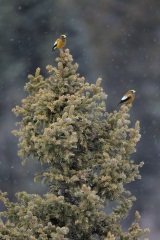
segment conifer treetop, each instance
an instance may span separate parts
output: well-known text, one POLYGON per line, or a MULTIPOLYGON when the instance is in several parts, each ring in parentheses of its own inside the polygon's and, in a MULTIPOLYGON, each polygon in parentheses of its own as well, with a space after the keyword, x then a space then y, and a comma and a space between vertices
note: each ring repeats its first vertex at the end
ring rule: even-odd
POLYGON ((40 68, 36 69, 35 75, 28 75, 29 81, 25 86, 28 96, 22 100, 22 106, 16 106, 13 110, 16 115, 22 118, 18 125, 18 129, 12 132, 19 138, 19 155, 22 159, 24 164, 28 159, 35 159, 42 164, 44 170, 35 174, 35 181, 41 181, 49 187, 48 193, 42 197, 25 193, 17 193, 18 203, 10 203, 2 193, 1 197, 8 209, 3 215, 8 219, 8 226, 0 222, 0 228, 2 232, 0 236, 12 236, 12 239, 20 239, 18 234, 29 239, 47 239, 90 240, 94 239, 107 240, 135 240, 147 233, 147 229, 144 230, 139 227, 138 222, 140 218, 138 213, 135 214, 135 221, 126 233, 123 231, 121 222, 128 214, 135 199, 125 187, 129 183, 140 177, 139 170, 143 163, 135 164, 132 155, 136 150, 136 145, 140 138, 139 127, 138 120, 132 128, 130 123, 129 106, 122 106, 119 110, 112 113, 107 113, 105 101, 107 97, 101 86, 101 80, 99 77, 95 84, 90 84, 77 72, 78 68, 78 64, 74 63, 68 49, 64 51, 60 49, 60 56, 56 59, 57 67, 48 64, 47 68, 49 76, 45 79, 40 73, 40 68), (114 203, 115 207, 111 210, 110 203, 114 203), (110 214, 106 213, 106 208, 110 209, 110 214), (31 219, 30 224, 25 220, 31 219), (29 235, 34 238, 28 238, 29 235))

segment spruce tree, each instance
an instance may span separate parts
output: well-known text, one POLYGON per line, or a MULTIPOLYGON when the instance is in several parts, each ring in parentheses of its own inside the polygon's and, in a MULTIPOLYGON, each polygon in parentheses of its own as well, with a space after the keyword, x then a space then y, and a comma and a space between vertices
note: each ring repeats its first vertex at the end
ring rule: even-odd
POLYGON ((47 66, 49 76, 45 79, 40 73, 40 68, 37 68, 35 75, 28 75, 29 81, 25 86, 28 96, 22 100, 22 106, 16 106, 13 110, 16 115, 21 117, 21 121, 18 124, 18 130, 12 131, 19 139, 19 154, 24 164, 29 159, 36 159, 43 167, 43 171, 35 173, 35 181, 39 181, 48 186, 48 192, 43 196, 21 192, 16 194, 17 199, 16 203, 10 202, 5 193, 1 193, 0 198, 6 206, 7 210, 1 213, 0 228, 0 239, 5 240, 46 240, 50 239, 61 240, 134 240, 138 239, 148 232, 148 229, 141 229, 138 222, 140 218, 138 211, 135 214, 135 220, 127 232, 123 231, 122 220, 127 217, 135 199, 130 192, 126 190, 126 185, 136 179, 140 178, 139 169, 144 163, 135 164, 131 156, 136 150, 136 143, 140 140, 139 123, 137 120, 134 127, 130 127, 130 119, 129 110, 131 106, 122 106, 120 110, 109 113, 106 111, 105 100, 107 96, 100 85, 101 79, 97 79, 96 84, 89 84, 77 73, 78 63, 73 64, 73 59, 67 48, 66 51, 60 50, 60 56, 56 59, 57 67, 47 66), (114 205, 111 211, 110 204, 114 205))

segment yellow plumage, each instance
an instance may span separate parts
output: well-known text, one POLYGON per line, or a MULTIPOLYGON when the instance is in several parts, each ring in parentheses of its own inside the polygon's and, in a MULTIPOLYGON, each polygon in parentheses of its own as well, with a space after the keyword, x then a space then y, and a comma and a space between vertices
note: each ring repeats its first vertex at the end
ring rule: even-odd
POLYGON ((135 97, 135 92, 137 91, 133 90, 130 90, 124 95, 119 103, 120 104, 127 104, 125 105, 131 104, 135 97))
POLYGON ((58 48, 59 49, 63 48, 66 44, 66 36, 67 35, 63 34, 60 36, 61 37, 57 39, 54 44, 52 48, 52 52, 53 51, 58 48))

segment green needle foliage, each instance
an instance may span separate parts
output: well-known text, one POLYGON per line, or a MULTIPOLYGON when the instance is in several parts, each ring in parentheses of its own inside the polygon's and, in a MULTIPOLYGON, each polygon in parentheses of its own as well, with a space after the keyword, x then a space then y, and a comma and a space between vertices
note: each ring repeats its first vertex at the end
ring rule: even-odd
POLYGON ((106 95, 100 85, 101 81, 100 77, 95 84, 89 84, 77 72, 78 64, 73 64, 73 60, 67 48, 64 52, 60 49, 60 56, 56 59, 57 67, 47 66, 49 77, 45 79, 40 73, 40 68, 37 68, 35 76, 29 75, 29 81, 24 88, 28 93, 28 97, 22 100, 22 106, 17 106, 13 109, 14 113, 22 119, 18 124, 19 128, 14 133, 19 139, 19 155, 25 163, 28 159, 33 158, 42 164, 44 171, 35 173, 35 181, 41 181, 48 186, 48 193, 42 197, 35 194, 28 194, 25 192, 17 193, 17 203, 10 202, 6 197, 6 193, 1 193, 1 201, 3 201, 7 210, 1 213, 0 230, 0 239, 10 240, 37 240, 45 240, 49 239, 62 240, 137 240, 149 231, 141 229, 138 224, 140 217, 137 211, 135 215, 135 221, 127 232, 123 231, 122 225, 122 220, 127 217, 132 204, 135 199, 128 190, 126 192, 125 185, 140 177, 139 170, 143 163, 136 165, 130 155, 136 151, 135 147, 140 138, 139 129, 139 124, 138 120, 133 128, 129 127, 130 123, 128 111, 130 107, 122 106, 120 110, 109 114, 106 110, 105 103, 106 95), (111 208, 111 204, 115 206, 111 208))

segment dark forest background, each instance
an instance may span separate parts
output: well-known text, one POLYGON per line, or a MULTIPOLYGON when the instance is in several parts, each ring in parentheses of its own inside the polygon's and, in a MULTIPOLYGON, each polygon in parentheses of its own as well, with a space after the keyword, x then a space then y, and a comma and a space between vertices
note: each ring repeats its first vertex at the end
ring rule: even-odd
MULTIPOLYGON (((11 131, 16 128, 15 124, 18 120, 12 112, 12 108, 19 104, 26 94, 23 88, 28 79, 27 74, 34 74, 36 68, 40 67, 43 75, 47 77, 45 66, 49 64, 55 65, 55 57, 59 56, 59 52, 50 52, 56 38, 62 33, 67 35, 67 48, 69 48, 75 61, 79 63, 79 70, 80 74, 85 76, 87 82, 95 82, 98 77, 104 78, 102 84, 105 92, 109 95, 106 102, 108 112, 119 110, 117 104, 124 93, 130 89, 136 89, 136 98, 130 111, 131 115, 132 125, 136 120, 140 120, 142 137, 140 142, 137 147, 137 152, 133 157, 137 163, 141 161, 145 162, 144 166, 141 170, 142 180, 137 180, 128 187, 137 198, 131 214, 124 223, 124 227, 127 227, 127 223, 131 221, 135 210, 139 210, 142 217, 141 222, 141 226, 150 228, 151 232, 149 235, 151 239, 160 240, 160 125, 160 3, 158 0, 120 0, 101 0, 97 1, 89 0, 60 0, 56 1, 50 0, 0 0, 0 89, 0 190, 8 192, 9 199, 14 201, 14 194, 19 191, 26 191, 29 193, 35 193, 42 194, 47 190, 39 184, 34 184, 33 181, 35 170, 41 168, 35 161, 30 160, 25 168, 21 164, 21 160, 17 155, 17 149, 18 139, 11 134, 11 131)), ((4 209, 0 204, 0 211, 4 209)))

